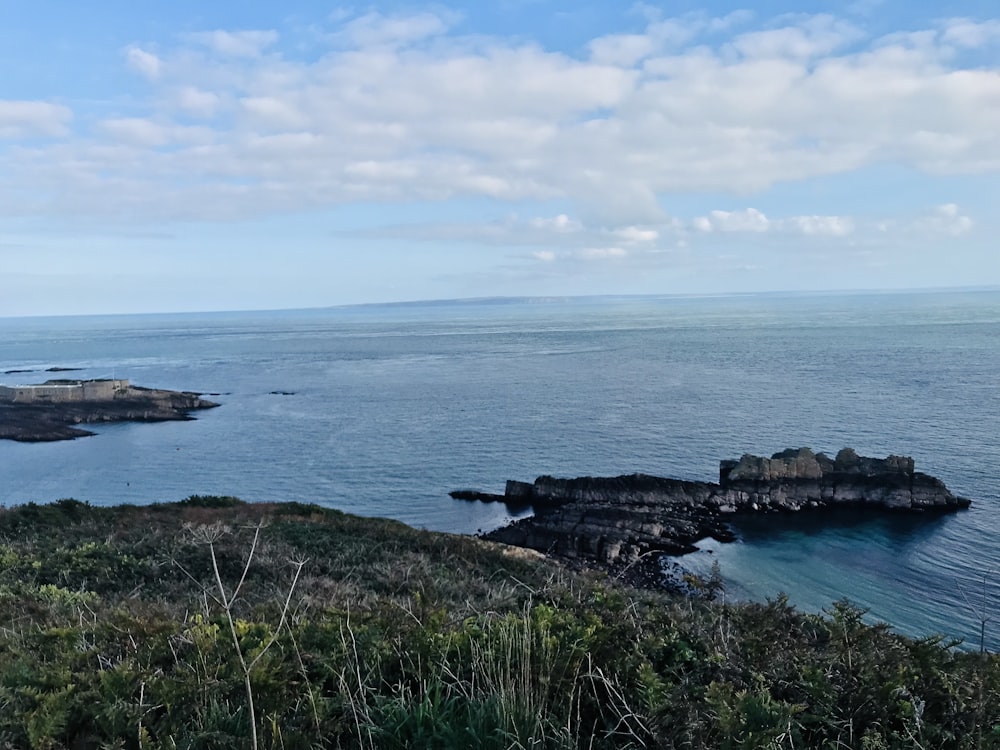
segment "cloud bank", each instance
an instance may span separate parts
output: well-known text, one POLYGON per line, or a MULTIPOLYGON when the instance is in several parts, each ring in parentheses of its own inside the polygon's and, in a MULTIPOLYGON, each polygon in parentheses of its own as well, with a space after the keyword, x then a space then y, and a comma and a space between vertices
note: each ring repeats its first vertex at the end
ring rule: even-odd
MULTIPOLYGON (((741 28, 723 37, 720 30, 746 21, 692 17, 652 22, 640 33, 599 37, 578 57, 509 39, 459 35, 452 32, 453 16, 423 12, 410 15, 368 14, 342 21, 327 32, 319 56, 297 59, 274 30, 215 31, 186 35, 154 55, 138 44, 125 50, 125 64, 148 80, 148 99, 132 113, 68 132, 72 114, 65 106, 43 102, 0 102, 0 137, 49 136, 55 141, 2 156, 5 173, 48 193, 53 211, 101 209, 89 201, 79 204, 72 196, 81 188, 129 186, 129 210, 204 220, 365 200, 439 200, 468 195, 510 200, 565 198, 581 212, 609 224, 661 220, 672 192, 721 191, 751 194, 773 185, 885 163, 902 164, 929 173, 979 173, 1000 171, 1000 68, 961 65, 961 52, 997 48, 997 24, 955 19, 923 31, 871 39, 851 23, 828 16, 796 17, 768 29, 741 28), (192 141, 191 127, 200 127, 204 136, 192 141)), ((753 216, 707 217, 714 229, 754 220, 753 216)), ((847 231, 819 222, 815 231, 847 231)), ((15 203, 6 212, 34 210, 15 203)), ((108 201, 103 210, 112 214, 118 201, 108 201)))
POLYGON ((385 220, 373 226, 329 229, 333 238, 507 249, 506 262, 520 268, 632 268, 692 264, 693 248, 705 248, 706 258, 765 243, 781 252, 795 240, 821 254, 833 246, 861 254, 874 243, 975 237, 982 222, 944 188, 858 211, 822 201, 780 209, 760 197, 772 190, 884 168, 899 170, 942 185, 1000 174, 1000 21, 951 17, 917 30, 877 35, 847 17, 799 14, 765 20, 743 11, 718 18, 696 13, 672 18, 642 5, 630 29, 593 38, 567 50, 523 38, 471 33, 462 16, 446 9, 394 14, 339 12, 306 28, 212 29, 135 42, 114 53, 134 92, 95 109, 80 101, 0 100, 0 221, 92 222, 122 227, 233 223, 273 216, 317 215, 346 206, 385 207, 385 220), (476 203, 493 207, 493 218, 469 219, 458 210, 421 221, 395 219, 396 207, 476 203), (701 206, 690 196, 709 196, 714 203, 701 206))

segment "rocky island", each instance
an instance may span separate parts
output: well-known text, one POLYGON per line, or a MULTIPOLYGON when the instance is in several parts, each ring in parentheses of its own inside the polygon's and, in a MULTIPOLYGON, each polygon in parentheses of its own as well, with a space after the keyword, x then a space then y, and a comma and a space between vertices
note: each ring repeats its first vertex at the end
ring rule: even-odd
POLYGON ((128 421, 155 422, 193 419, 191 411, 215 407, 219 404, 200 398, 202 394, 141 387, 122 379, 60 380, 31 385, 0 386, 0 438, 24 442, 42 442, 72 439, 95 434, 77 425, 128 421))
POLYGON ((647 556, 678 555, 694 551, 696 541, 709 537, 728 542, 735 538, 727 523, 742 514, 803 511, 850 506, 868 507, 891 512, 946 512, 968 507, 970 500, 953 495, 938 478, 915 471, 913 458, 891 455, 884 459, 859 456, 853 449, 845 448, 833 458, 806 448, 784 450, 769 458, 750 455, 720 462, 719 482, 697 482, 639 474, 623 476, 562 479, 542 475, 532 483, 508 481, 503 496, 463 490, 450 493, 458 499, 504 502, 512 508, 532 507, 534 515, 486 534, 484 538, 608 568, 628 566, 647 556))

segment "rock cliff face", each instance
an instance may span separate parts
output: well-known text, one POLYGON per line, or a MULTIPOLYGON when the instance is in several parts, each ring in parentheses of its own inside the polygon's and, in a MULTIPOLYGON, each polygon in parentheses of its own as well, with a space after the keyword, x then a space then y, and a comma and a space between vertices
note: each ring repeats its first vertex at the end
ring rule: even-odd
POLYGON ((683 481, 640 474, 619 477, 560 479, 542 475, 532 483, 508 481, 503 497, 467 491, 452 494, 463 499, 498 499, 512 506, 533 506, 535 515, 485 535, 490 539, 602 565, 627 565, 650 553, 681 554, 695 550, 694 542, 709 536, 727 542, 734 537, 726 523, 740 514, 814 509, 858 505, 889 511, 950 511, 969 506, 969 500, 954 496, 939 479, 914 471, 913 458, 892 456, 882 459, 858 456, 851 448, 842 449, 835 458, 805 448, 785 451, 768 458, 746 455, 739 459, 720 462, 720 483, 683 481))
POLYGON ((833 460, 823 453, 815 454, 808 447, 776 454, 769 459, 746 455, 737 461, 720 462, 720 487, 730 494, 735 509, 766 509, 797 510, 801 508, 852 503, 884 507, 888 509, 922 509, 966 507, 969 503, 952 495, 940 480, 914 470, 914 460, 909 457, 891 455, 884 459, 859 456, 852 448, 842 449, 833 460))

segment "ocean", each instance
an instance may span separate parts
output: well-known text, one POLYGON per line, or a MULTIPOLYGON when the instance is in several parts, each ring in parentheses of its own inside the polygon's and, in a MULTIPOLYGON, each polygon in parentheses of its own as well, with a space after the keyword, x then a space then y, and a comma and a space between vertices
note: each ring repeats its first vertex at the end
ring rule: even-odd
POLYGON ((448 491, 466 487, 501 493, 507 478, 647 473, 696 480, 716 480, 719 460, 804 446, 830 453, 848 445, 867 455, 911 454, 919 470, 941 477, 954 492, 974 500, 971 510, 945 516, 770 515, 742 525, 735 544, 707 543, 680 562, 704 574, 718 561, 730 599, 759 599, 785 594, 803 610, 820 611, 844 597, 908 635, 946 634, 978 647, 979 617, 997 615, 987 629, 990 648, 1000 648, 1000 481, 1000 291, 841 294, 485 300, 265 312, 0 319, 0 370, 35 370, 0 376, 8 384, 43 381, 48 367, 81 368, 62 376, 128 378, 137 385, 204 392, 223 405, 188 422, 97 426, 95 437, 49 444, 0 443, 0 506, 73 497, 97 505, 173 501, 195 494, 232 494, 249 501, 302 501, 456 534, 488 530, 511 520, 503 506, 451 500, 448 491))

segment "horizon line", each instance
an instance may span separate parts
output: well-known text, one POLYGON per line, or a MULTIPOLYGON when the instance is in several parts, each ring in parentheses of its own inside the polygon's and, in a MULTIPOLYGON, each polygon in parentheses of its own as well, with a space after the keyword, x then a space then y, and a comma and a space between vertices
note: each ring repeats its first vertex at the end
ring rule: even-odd
POLYGON ((780 297, 866 296, 921 293, 926 294, 955 293, 1000 292, 1000 285, 986 285, 943 287, 919 287, 868 289, 788 290, 730 292, 652 293, 616 293, 561 295, 553 294, 519 295, 495 295, 468 297, 434 298, 364 302, 298 307, 250 308, 204 310, 169 310, 138 312, 115 312, 0 315, 0 320, 28 320, 72 318, 99 318, 116 317, 213 315, 298 312, 385 307, 472 305, 483 304, 550 303, 584 300, 667 299, 691 299, 780 297))

